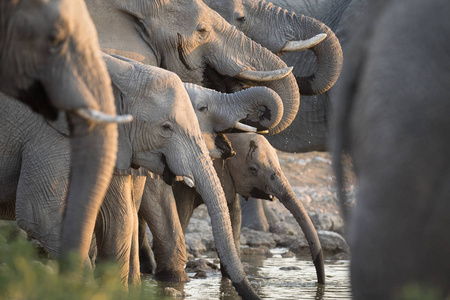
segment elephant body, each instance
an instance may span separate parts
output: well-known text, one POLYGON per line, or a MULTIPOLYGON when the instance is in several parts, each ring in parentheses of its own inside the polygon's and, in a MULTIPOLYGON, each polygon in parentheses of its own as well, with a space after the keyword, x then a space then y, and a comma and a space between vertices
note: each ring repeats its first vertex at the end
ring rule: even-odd
POLYGON ((450 192, 449 171, 446 162, 450 148, 448 136, 450 121, 447 114, 450 110, 448 79, 450 75, 450 63, 448 56, 450 45, 446 37, 450 34, 449 18, 450 4, 446 1, 376 1, 364 14, 364 22, 354 40, 349 43, 349 51, 346 55, 340 86, 336 93, 335 132, 333 140, 334 160, 337 178, 342 182, 341 156, 344 151, 349 153, 352 158, 358 182, 355 209, 348 212, 348 235, 351 252, 351 278, 353 299, 412 299, 407 297, 445 299, 450 296, 450 258, 448 254, 450 247, 450 237, 448 230, 450 223, 450 192))

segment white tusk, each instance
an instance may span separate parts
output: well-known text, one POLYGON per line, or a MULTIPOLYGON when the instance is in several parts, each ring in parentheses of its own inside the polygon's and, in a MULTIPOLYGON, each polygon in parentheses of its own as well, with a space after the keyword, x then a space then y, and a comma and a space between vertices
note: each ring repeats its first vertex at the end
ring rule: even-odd
POLYGON ((247 70, 243 71, 237 75, 237 77, 242 79, 261 82, 277 80, 282 78, 288 75, 292 71, 293 67, 286 67, 286 68, 270 71, 263 71, 247 70))
POLYGON ((194 182, 190 177, 184 176, 183 175, 183 179, 186 185, 187 185, 191 188, 192 188, 196 185, 194 185, 194 182))
POLYGON ((251 126, 238 122, 237 122, 234 127, 234 128, 238 129, 242 131, 251 132, 257 132, 257 128, 251 126))
POLYGON ((328 34, 322 33, 311 38, 306 40, 288 41, 281 50, 282 51, 287 52, 298 51, 302 51, 310 48, 316 45, 326 38, 328 34))
POLYGON ((88 108, 81 108, 79 109, 75 109, 73 112, 79 116, 87 120, 98 123, 118 123, 116 124, 128 123, 132 121, 134 116, 130 115, 124 115, 114 116, 110 115, 88 108))

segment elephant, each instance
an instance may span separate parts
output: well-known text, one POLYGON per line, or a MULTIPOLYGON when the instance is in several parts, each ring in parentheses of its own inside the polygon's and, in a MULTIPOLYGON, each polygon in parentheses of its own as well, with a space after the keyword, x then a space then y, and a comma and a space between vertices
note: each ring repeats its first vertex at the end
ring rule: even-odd
MULTIPOLYGON (((238 251, 240 242, 241 208, 237 193, 246 198, 251 196, 271 200, 276 196, 294 216, 305 234, 309 244, 319 283, 325 284, 324 262, 322 250, 316 231, 309 217, 290 186, 280 167, 275 150, 263 136, 250 133, 235 133, 233 134, 226 134, 236 152, 235 156, 224 161, 219 159, 213 161, 214 166, 221 181, 227 200, 232 222, 234 242, 238 251)), ((171 211, 172 203, 162 201, 157 197, 153 197, 149 194, 143 196, 140 211, 148 222, 153 235, 156 240, 156 259, 157 267, 164 270, 166 275, 170 273, 168 267, 173 267, 172 273, 179 274, 184 266, 183 260, 185 248, 179 248, 184 244, 176 241, 184 238, 184 234, 194 209, 203 202, 202 197, 182 183, 175 183, 173 188, 176 205, 183 232, 179 233, 180 227, 162 225, 167 223, 164 218, 147 218, 145 214, 150 213, 153 207, 168 206, 159 210, 171 211), (162 263, 164 267, 160 267, 158 263, 162 263)), ((226 270, 221 269, 226 276, 226 270)))
POLYGON ((448 252, 450 241, 448 230, 450 223, 449 179, 446 159, 450 150, 448 139, 450 124, 447 113, 450 109, 448 82, 450 75, 450 62, 448 58, 450 47, 447 37, 450 33, 449 18, 450 4, 445 0, 417 1, 400 1, 378 1, 369 6, 363 15, 364 22, 349 43, 342 74, 341 83, 336 92, 336 108, 333 114, 334 131, 332 137, 333 159, 343 210, 346 214, 349 244, 352 252, 350 267, 352 292, 354 299, 410 299, 415 298, 446 299, 450 297, 450 259, 448 252), (351 212, 346 208, 343 190, 342 154, 348 154, 352 159, 357 179, 356 205, 351 212))
POLYGON ((150 176, 146 170, 162 176, 165 183, 170 184, 178 178, 205 197, 211 216, 217 218, 217 224, 212 224, 219 256, 225 261, 225 268, 231 272, 232 279, 238 292, 244 297, 257 298, 243 273, 233 244, 220 239, 231 237, 231 227, 225 206, 220 203, 226 201, 214 170, 193 109, 193 105, 209 116, 201 120, 217 120, 213 122, 201 122, 207 126, 215 125, 214 130, 230 130, 242 118, 242 114, 251 114, 257 107, 264 105, 271 109, 275 123, 263 123, 269 128, 276 125, 277 120, 281 119, 283 109, 280 97, 274 92, 265 87, 256 87, 232 94, 224 94, 190 84, 184 85, 174 73, 125 58, 118 58, 105 55, 105 61, 115 88, 116 106, 121 108, 120 112, 133 114, 135 121, 119 126, 119 148, 115 174, 104 202, 110 204, 102 207, 101 216, 97 219, 96 238, 100 258, 130 257, 129 264, 125 261, 122 267, 121 278, 136 282, 139 278, 138 243, 136 213, 146 179, 150 176), (130 167, 146 168, 135 173, 129 171, 130 167), (155 68, 160 73, 171 74, 168 82, 168 75, 153 75, 155 68), (232 111, 237 103, 242 103, 239 111, 232 111), (117 239, 118 232, 127 238, 117 239), (147 100, 138 102, 139 98, 147 100), (114 206, 117 202, 123 204, 114 206))
MULTIPOLYGON (((225 19, 254 40, 278 54, 288 66, 294 66, 293 72, 297 79, 309 75, 317 69, 316 59, 311 51, 294 52, 281 50, 290 39, 298 38, 297 34, 304 34, 302 29, 296 29, 296 34, 290 32, 285 37, 285 28, 291 30, 298 27, 298 23, 311 17, 325 24, 327 39, 311 49, 320 47, 324 48, 331 41, 336 50, 334 57, 335 74, 333 84, 338 78, 342 61, 342 55, 335 37, 337 37, 344 51, 348 40, 360 20, 359 12, 366 6, 368 1, 364 0, 318 0, 314 1, 302 0, 272 0, 273 5, 264 1, 246 0, 223 1, 211 0, 205 0, 207 4, 221 14, 225 19), (281 37, 275 40, 270 38, 273 36, 281 37), (280 23, 288 23, 284 26, 279 26, 280 23), (286 10, 280 10, 279 6, 286 10)), ((278 134, 267 136, 268 140, 276 149, 289 152, 328 151, 329 131, 329 116, 332 106, 334 87, 333 87, 319 95, 310 95, 304 92, 300 85, 300 92, 303 96, 300 102, 299 112, 291 124, 284 130, 278 134)))
MULTIPOLYGON (((281 8, 263 0, 230 0, 226 1, 212 0, 204 0, 205 3, 247 36, 256 42, 278 55, 283 52, 302 51, 306 49, 311 49, 317 58, 317 69, 310 76, 300 76, 296 77, 301 95, 314 95, 323 93, 333 86, 339 76, 342 65, 342 51, 338 40, 334 33, 325 24, 310 17, 289 13, 281 8)), ((306 60, 306 64, 313 63, 306 60)), ((297 68, 304 68, 300 64, 297 68)), ((303 114, 302 109, 298 113, 303 114)))
MULTIPOLYGON (((116 117, 113 97, 106 68, 99 54, 100 50, 95 29, 83 1, 62 0, 44 1, 40 0, 20 1, 1 1, 0 26, 0 90, 8 95, 18 99, 49 119, 56 120, 58 111, 67 111, 70 132, 71 166, 67 203, 62 234, 60 243, 61 247, 62 261, 66 262, 71 252, 76 252, 81 259, 87 258, 87 254, 96 216, 113 170, 117 149, 117 125, 113 123, 130 121, 130 116, 116 117)), ((18 112, 16 119, 30 113, 19 113, 20 109, 11 108, 11 112, 18 112)), ((16 170, 4 170, 5 177, 12 174, 17 175, 16 170)), ((35 127, 44 122, 33 117, 29 118, 36 121, 35 127)), ((71 264, 64 263, 61 270, 67 269, 71 264)), ((8 163, 8 165, 15 165, 18 161, 8 163)))
MULTIPOLYGON (((155 66, 159 66, 174 72, 185 82, 193 83, 224 92, 235 92, 245 87, 263 85, 275 91, 282 99, 284 108, 283 117, 279 124, 268 131, 272 134, 281 131, 290 123, 297 113, 300 97, 297 85, 291 71, 278 57, 243 35, 202 2, 198 0, 162 1, 125 0, 121 1, 106 0, 101 2, 97 0, 87 0, 87 7, 99 33, 100 46, 110 53, 124 53, 123 55, 155 66), (109 21, 114 18, 114 25, 109 21)), ((245 120, 241 121, 262 131, 268 129, 259 125, 257 120, 245 120)), ((270 118, 270 114, 262 108, 259 117, 270 118)))

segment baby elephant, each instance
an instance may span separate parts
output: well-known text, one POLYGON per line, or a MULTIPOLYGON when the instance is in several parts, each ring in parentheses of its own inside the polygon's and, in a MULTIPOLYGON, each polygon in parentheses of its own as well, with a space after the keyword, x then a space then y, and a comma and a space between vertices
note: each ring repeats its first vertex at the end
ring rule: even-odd
MULTIPOLYGON (((275 150, 262 135, 248 133, 238 133, 234 134, 226 134, 236 152, 235 156, 225 161, 221 160, 213 160, 214 166, 221 181, 227 200, 232 221, 234 240, 239 250, 239 242, 241 213, 239 203, 236 194, 240 194, 244 197, 256 197, 264 199, 271 199, 276 196, 294 216, 301 227, 308 241, 315 266, 319 283, 325 283, 324 263, 322 251, 317 233, 302 204, 296 196, 281 169, 277 155, 275 150)), ((175 183, 173 188, 179 217, 184 232, 195 208, 203 202, 201 196, 181 183, 175 183)), ((153 235, 166 235, 166 241, 161 245, 155 245, 163 257, 165 253, 185 253, 185 249, 166 249, 162 252, 161 248, 172 246, 176 244, 169 241, 172 234, 157 231, 162 227, 155 225, 153 221, 150 225, 153 235)), ((141 211, 143 206, 153 207, 161 203, 151 203, 156 200, 144 197, 141 204, 141 211)), ((178 258, 173 256, 160 258, 165 265, 170 260, 173 266, 178 258)), ((157 255, 157 264, 160 262, 157 255)))

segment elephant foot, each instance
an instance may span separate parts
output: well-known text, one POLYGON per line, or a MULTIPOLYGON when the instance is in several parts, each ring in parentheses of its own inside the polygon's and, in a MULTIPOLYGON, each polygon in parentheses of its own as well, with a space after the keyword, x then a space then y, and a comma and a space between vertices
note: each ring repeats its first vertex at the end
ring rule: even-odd
POLYGON ((145 251, 148 249, 141 249, 140 254, 139 252, 140 268, 140 272, 144 274, 154 274, 156 270, 156 264, 154 256, 152 251, 145 251))
POLYGON ((186 272, 183 268, 182 270, 163 270, 159 271, 156 273, 154 278, 159 281, 172 282, 187 282, 189 281, 189 277, 188 277, 186 272))

